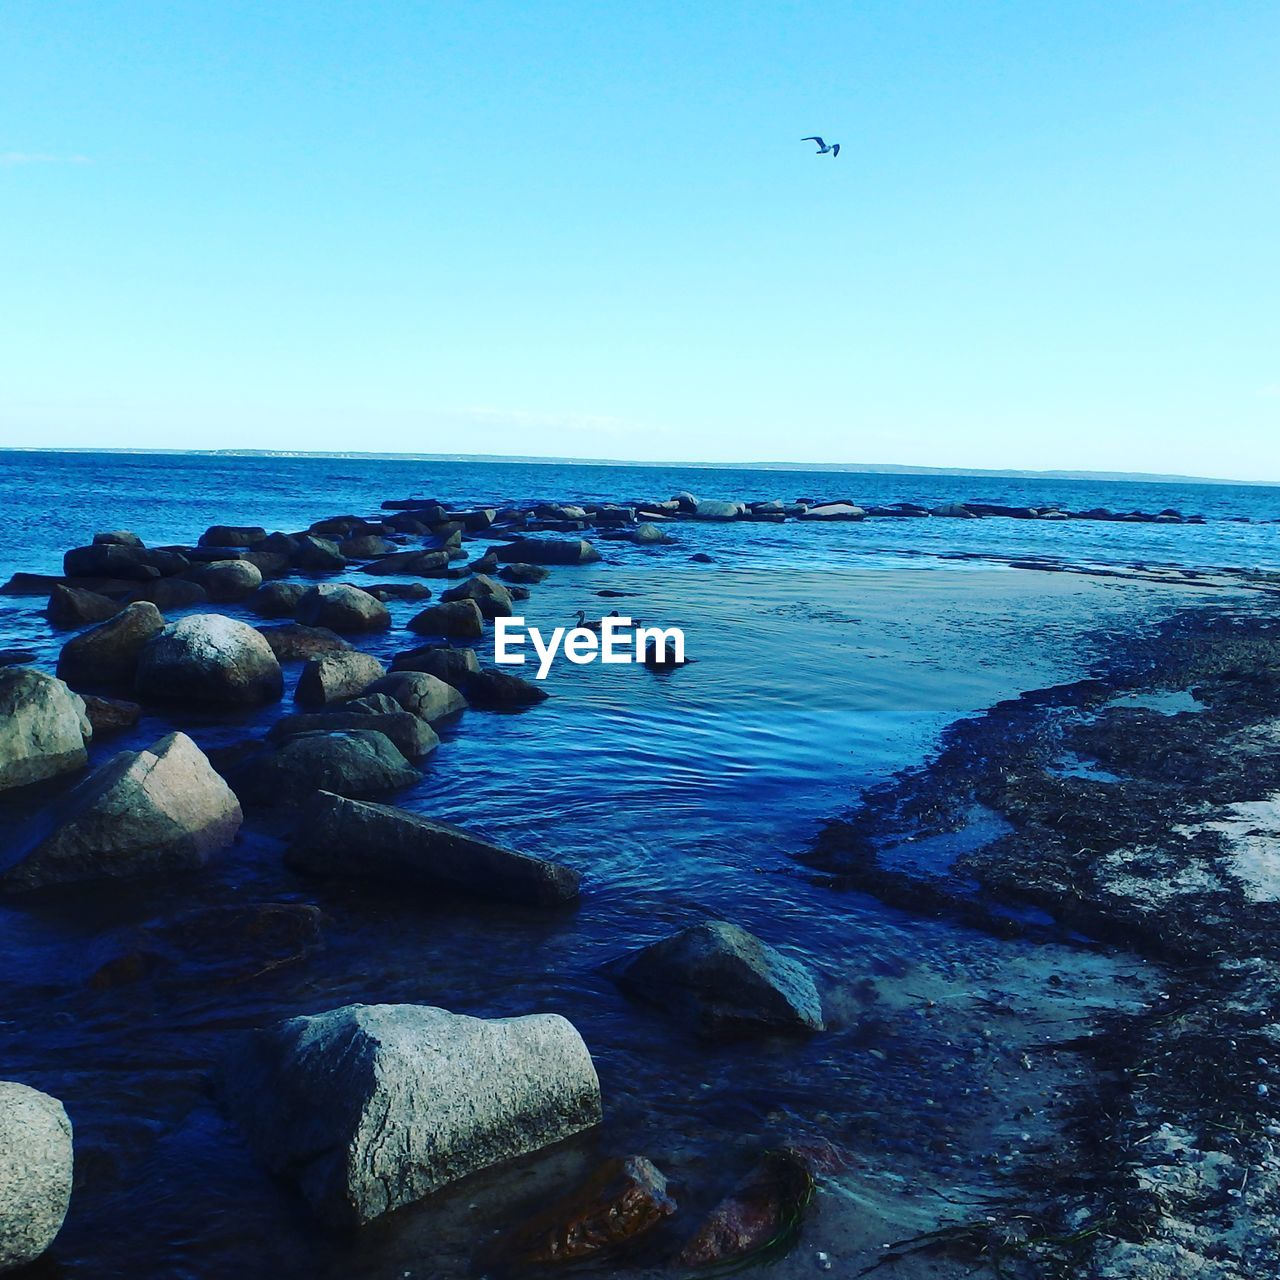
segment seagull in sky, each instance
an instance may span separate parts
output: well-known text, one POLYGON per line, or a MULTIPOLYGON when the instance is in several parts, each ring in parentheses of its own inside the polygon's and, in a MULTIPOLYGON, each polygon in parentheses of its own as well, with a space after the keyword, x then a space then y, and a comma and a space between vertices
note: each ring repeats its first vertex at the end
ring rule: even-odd
POLYGON ((814 141, 818 147, 816 154, 823 155, 830 154, 834 157, 838 156, 840 149, 840 143, 828 145, 824 141, 820 136, 811 136, 801 139, 805 141, 814 141))

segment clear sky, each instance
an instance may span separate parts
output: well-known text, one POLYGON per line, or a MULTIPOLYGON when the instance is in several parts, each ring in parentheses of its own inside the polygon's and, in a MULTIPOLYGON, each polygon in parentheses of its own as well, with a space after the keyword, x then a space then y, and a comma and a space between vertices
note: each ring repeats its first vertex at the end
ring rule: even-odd
POLYGON ((1280 481, 1280 6, 1267 2, 1082 2, 600 3, 271 0, 6 0, 0 11, 0 444, 507 453, 699 460, 778 460, 1148 470, 1280 481), (843 144, 838 159, 812 155, 811 132, 843 144))

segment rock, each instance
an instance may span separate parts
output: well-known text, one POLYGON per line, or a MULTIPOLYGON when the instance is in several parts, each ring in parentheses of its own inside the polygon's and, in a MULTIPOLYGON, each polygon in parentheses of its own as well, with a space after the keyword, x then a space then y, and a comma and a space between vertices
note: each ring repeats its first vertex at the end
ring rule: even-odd
POLYGON ((333 571, 340 570, 346 566, 346 560, 336 543, 328 539, 309 534, 296 536, 294 547, 290 557, 293 565, 301 569, 313 571, 333 571))
POLYGON ((83 700, 87 717, 96 739, 106 734, 124 731, 137 725, 141 716, 141 708, 137 703, 125 700, 86 695, 83 700))
POLYGON ((302 583, 274 581, 263 585, 249 597, 246 603, 248 608, 260 616, 268 618, 287 618, 293 616, 302 598, 310 588, 302 583))
POLYGON ((390 806, 358 802, 322 792, 310 802, 286 856, 288 866, 315 874, 377 880, 428 888, 444 886, 465 893, 533 906, 556 906, 577 898, 582 877, 567 866, 506 849, 465 830, 390 806))
POLYGON ((38 655, 34 651, 20 648, 2 648, 0 652, 0 667, 22 665, 36 661, 38 655))
POLYGON ((0 1083, 0 1271, 8 1271, 34 1261, 47 1250, 59 1233, 71 1201, 73 1175, 73 1128, 60 1100, 18 1082, 4 1081, 0 1083))
POLYGON ((163 577, 170 577, 187 572, 192 565, 187 553, 189 549, 167 548, 156 548, 145 553, 146 563, 152 566, 163 577))
POLYGON ((103 621, 116 615, 124 607, 121 603, 94 592, 70 587, 59 583, 53 586, 46 611, 50 622, 59 627, 78 627, 103 621))
POLYGON ((55 575, 21 572, 12 575, 0 589, 0 595, 17 596, 48 596, 56 585, 63 585, 63 579, 55 575))
POLYGON ((467 599, 428 607, 409 621, 408 628, 418 634, 431 635, 460 639, 478 639, 483 637, 484 631, 483 615, 479 606, 474 600, 467 599))
POLYGON ((979 518, 963 504, 952 502, 942 504, 932 509, 930 514, 936 517, 968 519, 979 518))
POLYGON ((308 660, 299 679, 295 692, 295 699, 301 706, 323 706, 343 701, 360 695, 371 684, 386 674, 384 665, 372 656, 356 650, 347 650, 320 654, 308 660))
POLYGON ((147 600, 163 612, 186 608, 207 602, 209 598, 207 591, 198 583, 178 578, 162 578, 142 586, 130 594, 130 600, 147 600))
POLYGON ((398 545, 379 535, 366 533, 345 538, 339 545, 338 549, 346 560, 368 560, 394 553, 398 545))
POLYGON ((249 757, 230 774, 234 790, 247 802, 270 806, 299 803, 321 789, 349 797, 370 797, 415 784, 421 776, 384 733, 368 729, 325 729, 282 737, 270 748, 249 757))
POLYGON ((263 541, 268 534, 264 528, 252 526, 226 526, 214 525, 200 536, 198 544, 202 547, 228 548, 239 547, 249 548, 263 541))
POLYGON ((404 583, 376 583, 368 585, 365 589, 376 598, 384 602, 391 600, 418 601, 430 598, 432 594, 430 589, 420 582, 408 582, 404 583))
POLYGON ((18 859, 0 876, 0 888, 15 893, 57 884, 112 879, 198 868, 232 841, 243 819, 238 801, 193 741, 183 733, 171 733, 142 752, 122 752, 76 787, 59 807, 56 826, 47 834, 41 827, 21 842, 18 859))
POLYGON ((356 1226, 417 1201, 475 1171, 542 1149, 601 1122, 600 1086, 588 1050, 570 1022, 554 1014, 484 1020, 417 1005, 353 1005, 312 1016, 295 1018, 250 1035, 223 1075, 223 1096, 254 1150, 271 1170, 296 1182, 306 1200, 326 1222, 356 1226))
POLYGON ((698 501, 693 512, 696 518, 714 520, 733 520, 744 514, 745 510, 743 503, 709 500, 698 501))
POLYGON ((606 1255, 654 1228, 678 1209, 664 1175, 645 1157, 632 1156, 607 1160, 580 1186, 500 1238, 486 1255, 493 1257, 499 1269, 524 1269, 606 1255))
POLYGON ((420 550, 399 552, 385 556, 362 567, 362 571, 373 575, 443 576, 449 566, 450 556, 447 550, 420 550))
POLYGON ((213 614, 193 614, 167 626, 145 646, 137 667, 136 690, 144 700, 178 702, 225 707, 255 705, 279 699, 283 690, 283 678, 278 661, 262 634, 247 624, 225 616, 213 614))
POLYGON ((533 705, 546 700, 550 696, 541 685, 505 671, 488 668, 469 675, 462 689, 473 707, 489 710, 510 710, 533 705))
POLYGON ((392 663, 392 671, 421 671, 433 675, 460 690, 464 688, 468 677, 480 669, 478 660, 474 650, 467 648, 455 648, 443 645, 426 645, 396 655, 392 663))
POLYGON ((525 538, 495 549, 498 559, 505 563, 573 565, 598 561, 601 557, 589 541, 582 540, 560 540, 525 538))
POLYGON ((698 552, 689 556, 689 561, 697 563, 714 563, 714 557, 705 552, 698 552))
POLYGON ((744 1260, 767 1249, 782 1248, 797 1235, 813 1193, 813 1177, 804 1161, 785 1149, 766 1153, 756 1167, 721 1201, 715 1206, 674 1260, 679 1268, 697 1268, 744 1260))
POLYGON ((229 559, 207 563, 192 573, 192 579, 205 589, 209 599, 215 602, 234 602, 242 600, 256 592, 262 584, 263 578, 260 569, 248 560, 229 559))
POLYGON ((742 928, 724 921, 711 921, 692 927, 609 965, 608 973, 627 994, 663 1007, 692 1024, 701 1034, 716 1036, 823 1030, 821 1002, 810 973, 798 962, 788 958, 742 928))
POLYGON ((343 712, 356 711, 378 714, 410 714, 396 700, 386 693, 368 693, 328 709, 329 714, 339 714, 343 712))
POLYGON ((387 694, 405 710, 430 723, 466 709, 468 701, 456 687, 433 675, 418 671, 397 671, 377 679, 364 690, 365 694, 387 694))
POLYGON ((320 713, 286 715, 273 726, 268 734, 269 741, 278 742, 298 734, 344 730, 369 730, 385 735, 408 761, 420 759, 439 747, 439 738, 426 721, 401 708, 388 698, 393 709, 358 707, 357 700, 320 713))
POLYGON ((699 499, 688 491, 682 491, 673 496, 672 501, 679 510, 690 513, 695 512, 699 504, 699 499))
POLYGON ((385 605, 367 592, 345 582, 312 587, 300 600, 296 610, 296 620, 305 625, 326 627, 338 633, 360 633, 386 630, 391 624, 391 616, 385 605))
POLYGON ((499 576, 508 582, 520 584, 538 584, 550 576, 550 570, 540 565, 514 562, 505 565, 499 572, 499 576))
POLYGON ((275 626, 260 628, 261 633, 279 662, 302 661, 328 653, 351 651, 352 646, 334 632, 326 628, 307 627, 297 623, 288 623, 275 626))
POLYGON ((495 574, 499 568, 499 563, 496 552, 492 547, 481 556, 466 566, 466 572, 476 574, 495 574))
POLYGON ((127 606, 115 617, 72 638, 63 647, 58 660, 57 671, 59 678, 77 688, 132 689, 140 659, 146 646, 164 629, 165 620, 155 605, 148 602, 136 602, 127 606))
POLYGON ((135 533, 127 530, 100 531, 94 535, 92 542, 97 545, 119 545, 137 548, 144 548, 143 540, 135 533))
POLYGON ((851 503, 841 502, 818 505, 808 508, 799 518, 805 520, 840 520, 859 521, 865 519, 866 513, 863 508, 851 503))
POLYGON ((643 545, 667 543, 671 541, 670 535, 658 525, 649 522, 645 522, 638 525, 630 533, 630 540, 635 543, 643 545))
POLYGON ((44 672, 28 668, 4 667, 0 669, 0 791, 31 784, 84 767, 88 760, 85 745, 93 735, 82 700, 61 681, 44 672))
POLYGON ((308 532, 322 537, 344 539, 367 535, 378 536, 385 532, 385 524, 380 520, 372 521, 354 514, 327 518, 313 522, 309 527, 308 532))
POLYGON ((143 549, 113 544, 97 544, 68 550, 64 556, 64 572, 67 577, 102 577, 130 581, 145 581, 162 575, 148 560, 148 553, 143 549))
POLYGON ((484 616, 490 619, 500 616, 512 616, 512 596, 504 586, 483 573, 477 573, 462 585, 449 589, 442 594, 441 600, 446 603, 469 599, 476 602, 484 616))

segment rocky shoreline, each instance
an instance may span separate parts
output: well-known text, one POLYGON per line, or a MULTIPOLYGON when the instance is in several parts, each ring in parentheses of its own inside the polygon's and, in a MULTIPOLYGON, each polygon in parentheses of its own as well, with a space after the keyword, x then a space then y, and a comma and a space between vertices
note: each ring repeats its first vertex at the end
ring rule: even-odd
MULTIPOLYGON (((547 577, 600 559, 584 534, 679 552, 670 532, 679 520, 766 522, 912 517, 1124 520, 1196 524, 1200 516, 1020 509, 980 504, 864 509, 850 502, 724 503, 680 495, 662 502, 452 510, 429 500, 388 500, 379 514, 326 517, 293 534, 217 524, 191 545, 148 548, 130 531, 106 531, 66 553, 62 576, 15 574, 3 592, 46 599, 49 622, 69 633, 53 675, 11 659, 0 670, 0 794, 17 829, 0 875, 5 900, 55 912, 103 884, 179 875, 217 863, 247 830, 285 836, 284 864, 302 878, 382 884, 397 892, 451 892, 550 912, 572 906, 583 890, 579 872, 383 802, 414 781, 441 741, 436 728, 473 711, 535 712, 546 691, 507 671, 482 666, 473 646, 547 577), (91 747, 149 717, 203 712, 245 718, 288 697, 298 706, 265 733, 206 753, 181 729, 88 768, 91 747), (387 665, 360 646, 394 626, 387 602, 414 605, 405 648, 387 665)), ((1280 637, 1249 616, 1154 633, 1134 658, 1087 683, 1028 697, 955 730, 935 765, 873 794, 854 818, 831 826, 807 861, 830 879, 915 911, 948 912, 989 929, 1091 935, 1157 957, 1179 981, 1166 1006, 1090 1037, 1100 1076, 1123 1082, 1152 1060, 1245 1043, 1256 1064, 1211 1100, 1236 1145, 1212 1145, 1183 1069, 1169 1092, 1108 1096, 1104 1117, 1080 1114, 1079 1164, 1069 1198, 1041 1176, 1036 1225, 1002 1251, 1034 1265, 1095 1265, 1114 1276, 1158 1247, 1208 1258, 1223 1276, 1248 1275, 1276 1222, 1266 1082, 1273 1000, 1266 970, 1276 909, 1220 847, 1236 837, 1255 880, 1273 873, 1250 825, 1280 786, 1280 729, 1272 751, 1265 712, 1280 681, 1280 637), (1128 1153, 1160 1116, 1186 1162, 1211 1167, 1234 1215, 1229 1229, 1206 1225, 1148 1168, 1144 1182, 1128 1153), (963 830, 976 803, 1012 830, 961 854, 944 876, 898 866, 884 849, 963 830), (1125 720, 1109 699, 1176 685, 1206 703, 1193 713, 1125 720), (1108 778, 1053 773, 1070 712, 1069 747, 1108 778), (1000 903, 1034 905, 1045 917, 1030 923, 1000 903), (1247 783, 1223 743, 1250 754, 1247 783)), ((488 1021, 412 1004, 342 1004, 262 1029, 222 1065, 220 1097, 262 1161, 331 1224, 366 1223, 475 1172, 553 1146, 598 1124, 607 1107, 584 1040, 569 1020, 539 1013, 488 1021)), ((802 1143, 764 1153, 718 1201, 695 1192, 696 1214, 681 1213, 662 1172, 642 1155, 616 1153, 572 1194, 512 1229, 491 1270, 661 1252, 683 1271, 757 1260, 794 1241, 817 1183, 845 1162, 841 1153, 802 1143)), ((816 1035, 825 1029, 823 998, 805 967, 729 921, 709 920, 617 960, 607 975, 623 992, 712 1040, 816 1035)), ((0 1124, 25 1128, 39 1111, 49 1140, 15 1145, 0 1178, 0 1270, 38 1258, 56 1237, 70 1200, 71 1122, 56 1100, 5 1082, 0 1124)), ((920 1245, 992 1256, 992 1233, 976 1237, 961 1224, 920 1245)), ((287 948, 315 927, 289 911, 287 948)))

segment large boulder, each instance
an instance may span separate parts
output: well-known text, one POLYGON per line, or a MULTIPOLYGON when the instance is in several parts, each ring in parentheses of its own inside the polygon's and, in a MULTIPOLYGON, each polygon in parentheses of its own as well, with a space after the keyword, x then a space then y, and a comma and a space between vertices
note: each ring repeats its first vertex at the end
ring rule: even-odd
POLYGON ((147 600, 163 612, 187 608, 208 602, 210 596, 203 586, 196 582, 181 578, 167 577, 143 584, 130 594, 130 600, 147 600))
POLYGON ((35 783, 85 766, 87 759, 85 744, 93 736, 82 699, 61 681, 39 670, 17 667, 0 667, 0 791, 35 783))
POLYGON ((70 549, 64 555, 64 572, 67 577, 96 577, 135 581, 144 581, 160 577, 161 573, 150 561, 149 554, 145 549, 106 543, 70 549))
POLYGON ((736 519, 746 513, 744 503, 713 500, 702 500, 697 502, 693 512, 696 518, 714 520, 731 520, 736 519))
POLYGON ((631 531, 629 536, 631 541, 640 545, 646 545, 667 543, 672 540, 666 530, 651 522, 642 522, 631 531))
POLYGON ((806 509, 800 518, 805 520, 824 521, 861 521, 866 517, 865 509, 851 503, 837 502, 813 506, 806 509))
POLYGON ((550 575, 550 570, 541 565, 513 562, 505 565, 499 572, 499 576, 507 582, 526 585, 540 583, 550 575))
POLYGON ((192 580, 205 589, 209 599, 215 602, 227 603, 245 600, 261 587, 264 577, 257 565, 246 559, 227 559, 207 563, 192 572, 192 580))
POLYGON ((328 729, 287 736, 274 745, 249 757, 230 774, 233 787, 246 802, 262 805, 297 804, 321 789, 349 797, 369 797, 409 786, 419 781, 420 775, 384 733, 367 729, 328 729))
POLYGON ((540 1149, 600 1123, 600 1087, 589 1052, 571 1023, 554 1014, 485 1020, 416 1005, 354 1005, 311 1016, 295 1018, 251 1035, 225 1071, 223 1090, 228 1106, 257 1154, 272 1171, 293 1181, 324 1221, 358 1225, 417 1201, 475 1171, 540 1149))
POLYGON ((506 849, 468 831, 391 806, 360 802, 322 791, 309 804, 285 859, 292 868, 315 874, 387 882, 430 889, 445 887, 478 896, 536 906, 555 906, 575 899, 579 891, 581 875, 564 865, 506 849))
POLYGON ((341 702, 359 696, 371 684, 386 674, 385 666, 375 658, 358 650, 349 649, 340 651, 322 652, 307 660, 295 690, 295 700, 302 706, 318 707, 341 702))
POLYGON ((378 534, 362 533, 345 538, 339 545, 340 552, 347 560, 369 560, 395 552, 398 545, 378 534))
POLYGON ((397 671, 380 678, 363 690, 367 694, 387 694, 403 708, 429 723, 466 709, 468 702, 457 688, 441 679, 428 673, 415 671, 397 671))
POLYGON ((513 710, 534 705, 545 700, 550 696, 541 684, 525 679, 510 672, 492 668, 486 668, 470 674, 461 687, 471 705, 483 710, 513 710))
POLYGON ((441 596, 441 601, 447 603, 462 600, 474 600, 486 618, 512 616, 512 595, 504 585, 482 572, 475 574, 463 584, 445 591, 441 596))
POLYGON ((418 634, 438 636, 453 639, 478 639, 484 636, 484 618, 480 608, 474 600, 469 599, 431 606, 416 615, 407 624, 408 628, 418 634))
POLYGON ((72 1192, 73 1168, 73 1129, 62 1103, 53 1097, 18 1082, 0 1081, 0 1271, 8 1271, 34 1261, 51 1246, 65 1219, 72 1192))
POLYGON ((133 602, 113 618, 69 640, 60 653, 57 668, 58 677, 76 688, 132 689, 141 656, 148 643, 164 629, 165 620, 155 605, 149 602, 133 602))
POLYGON ((481 669, 474 649, 435 644, 423 646, 397 654, 392 663, 392 671, 420 671, 435 676, 458 689, 462 689, 468 677, 481 669))
POLYGON ((363 566, 362 571, 373 575, 408 576, 443 576, 449 567, 450 555, 446 549, 412 550, 389 554, 363 566))
POLYGON ((384 734, 408 760, 420 759, 435 749, 441 741, 428 723, 389 700, 390 707, 363 706, 353 702, 322 712, 286 715, 272 726, 267 737, 274 742, 304 733, 344 730, 370 730, 384 734))
POLYGON ((262 634, 244 622, 214 614, 193 614, 167 626, 145 646, 137 668, 136 690, 144 700, 186 703, 219 707, 257 705, 278 699, 283 692, 283 678, 278 661, 262 634))
POLYGON ((58 583, 53 586, 46 611, 48 619, 53 625, 61 627, 79 627, 104 621, 116 615, 124 607, 122 603, 95 592, 71 587, 58 583))
POLYGON ((323 626, 339 633, 360 633, 384 630, 391 625, 390 613, 382 602, 362 589, 346 583, 334 583, 312 587, 299 600, 295 613, 297 621, 307 626, 323 626))
POLYGON ((305 661, 313 657, 329 653, 350 651, 352 647, 348 642, 327 628, 308 627, 297 623, 287 623, 259 629, 261 633, 279 662, 305 661))
POLYGON ((291 563, 296 567, 315 572, 339 570, 345 567, 346 561, 337 544, 331 540, 310 534, 304 534, 296 537, 291 556, 291 563))
POLYGON ((585 540, 565 540, 525 538, 497 548, 497 557, 504 563, 573 565, 598 561, 600 556, 591 543, 585 540))
POLYGON ((94 544, 112 544, 140 548, 144 547, 143 540, 135 533, 129 530, 113 530, 111 531, 101 531, 95 534, 92 540, 94 544))
POLYGON ((122 752, 74 789, 58 810, 56 824, 50 832, 41 825, 22 841, 17 859, 0 877, 0 888, 15 893, 57 884, 114 879, 197 868, 232 841, 243 819, 238 801, 193 741, 183 733, 171 733, 144 751, 122 752))
POLYGON ((246 601, 247 607, 260 616, 268 618, 289 618, 293 617, 301 600, 310 588, 302 583, 277 581, 273 581, 262 586, 246 601))
POLYGON ((141 707, 133 701, 88 695, 83 697, 87 717, 92 727, 95 741, 104 735, 122 732, 137 725, 141 717, 141 707))
POLYGON ((231 526, 215 525, 207 529, 199 538, 199 546, 220 548, 251 547, 265 539, 267 535, 265 528, 254 526, 231 526))
POLYGON ((809 970, 738 926, 722 921, 710 921, 682 931, 610 965, 607 972, 628 995, 666 1008, 706 1035, 739 1035, 822 1030, 824 1024, 820 998, 809 970))

